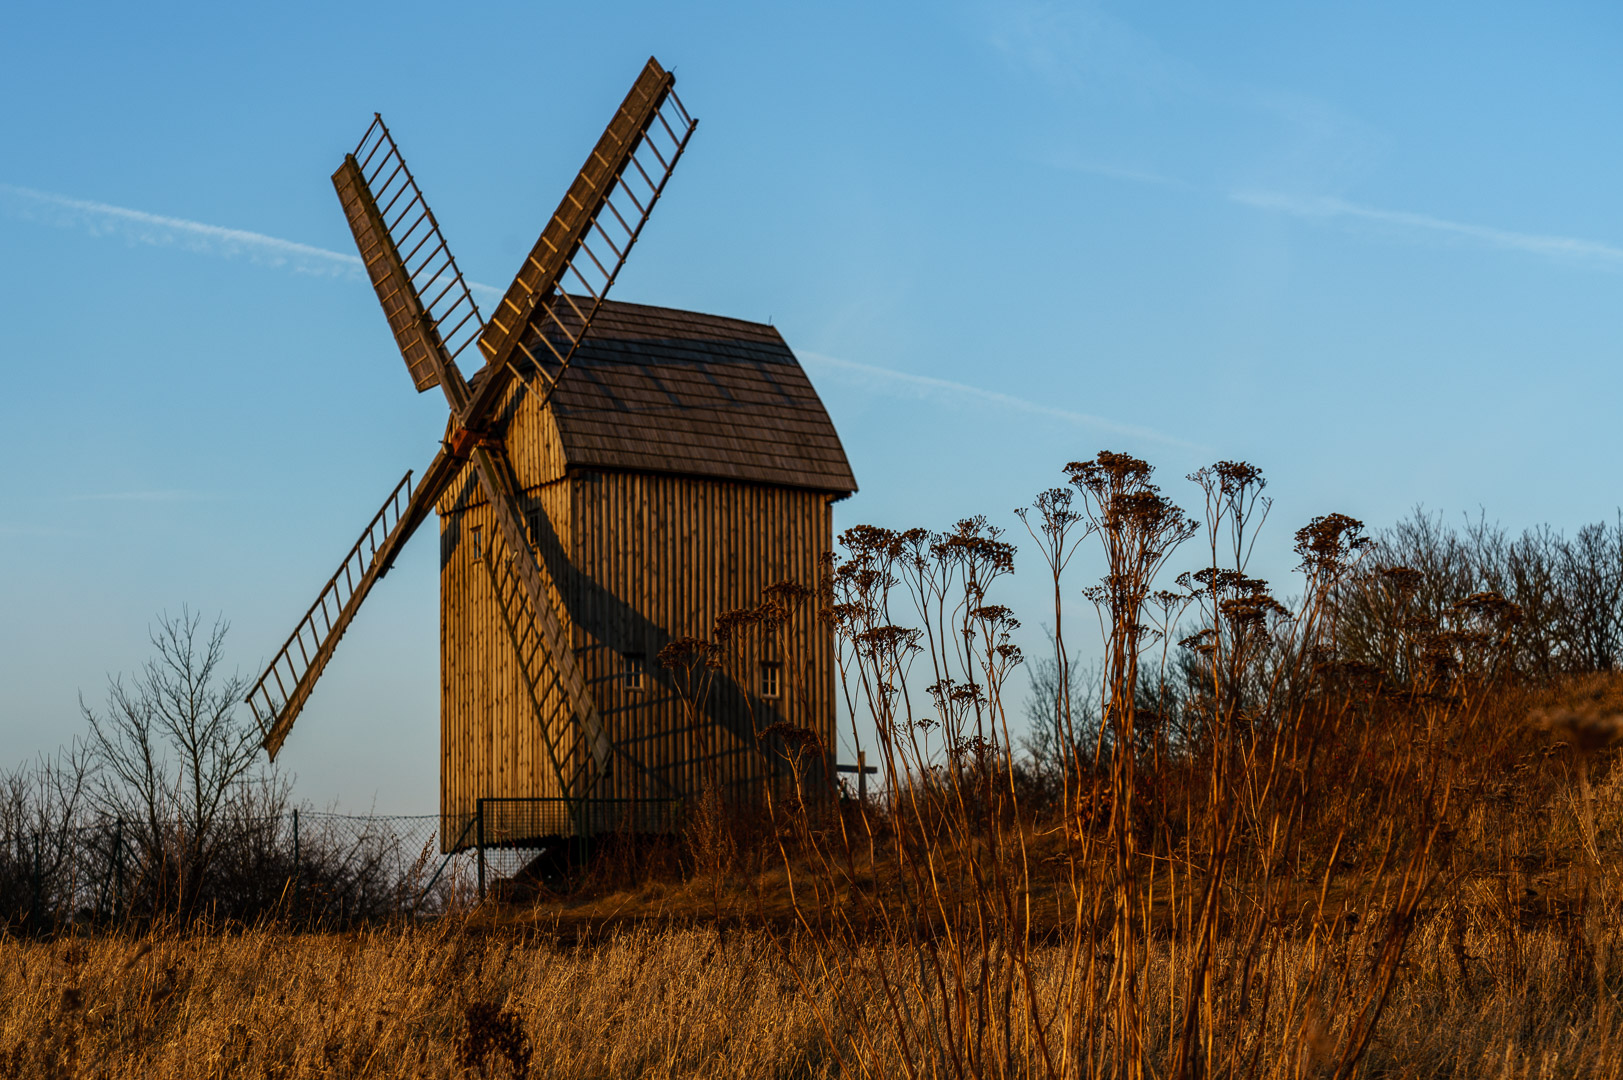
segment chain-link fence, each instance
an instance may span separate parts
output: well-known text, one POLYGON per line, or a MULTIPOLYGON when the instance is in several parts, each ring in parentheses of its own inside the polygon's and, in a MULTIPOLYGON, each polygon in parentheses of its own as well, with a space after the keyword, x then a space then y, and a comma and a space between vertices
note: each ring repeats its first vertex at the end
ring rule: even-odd
POLYGON ((519 895, 510 885, 527 878, 538 884, 590 856, 591 846, 606 837, 673 836, 682 826, 678 800, 624 799, 577 800, 495 798, 478 800, 474 814, 405 816, 350 815, 294 810, 268 815, 237 815, 215 823, 201 838, 165 824, 117 818, 53 827, 0 824, 0 927, 26 932, 179 915, 246 922, 275 917, 306 925, 339 926, 383 919, 433 917, 495 895, 519 895))

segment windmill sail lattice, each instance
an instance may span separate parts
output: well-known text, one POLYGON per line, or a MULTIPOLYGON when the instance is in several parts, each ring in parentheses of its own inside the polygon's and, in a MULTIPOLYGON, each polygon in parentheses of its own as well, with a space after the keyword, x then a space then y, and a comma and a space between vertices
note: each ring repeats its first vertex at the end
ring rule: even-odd
POLYGON ((479 341, 481 354, 500 377, 488 380, 469 409, 468 427, 473 428, 505 389, 506 374, 515 371, 514 359, 525 360, 523 375, 544 402, 563 375, 659 197, 697 125, 673 92, 674 77, 650 59, 494 311, 479 341))
POLYGON ((417 390, 424 391, 440 383, 438 355, 452 363, 485 329, 478 308, 424 198, 381 116, 377 115, 353 154, 348 155, 333 180, 368 273, 417 390))
POLYGON ((573 726, 563 731, 548 720, 569 697, 559 666, 550 660, 559 644, 547 635, 558 633, 556 618, 549 619, 547 610, 537 619, 528 599, 528 591, 519 580, 512 554, 504 543, 496 543, 482 557, 501 618, 508 635, 535 715, 541 720, 540 729, 549 764, 564 791, 586 789, 598 765, 593 748, 573 726))
MULTIPOLYGON (((472 457, 484 493, 496 517, 509 568, 524 592, 529 615, 545 648, 542 658, 550 667, 590 751, 592 761, 599 774, 608 772, 612 747, 552 601, 545 569, 537 557, 535 544, 519 508, 508 463, 483 445, 473 450, 472 457)), ((579 773, 559 773, 565 791, 578 790, 579 773)), ((545 726, 551 719, 544 716, 536 718, 545 726)))
POLYGON ((246 699, 264 735, 264 745, 273 758, 331 656, 334 648, 385 565, 380 553, 392 535, 400 531, 411 496, 412 472, 408 472, 388 497, 246 699))

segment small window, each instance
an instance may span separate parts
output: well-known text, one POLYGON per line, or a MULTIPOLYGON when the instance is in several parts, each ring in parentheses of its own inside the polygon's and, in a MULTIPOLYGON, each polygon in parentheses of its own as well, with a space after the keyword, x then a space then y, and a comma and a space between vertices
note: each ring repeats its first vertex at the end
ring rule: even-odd
POLYGON ((482 532, 480 526, 473 526, 470 531, 470 535, 472 550, 472 554, 474 558, 481 558, 483 554, 482 541, 482 532))
POLYGON ((764 699, 776 699, 780 697, 781 689, 781 663, 776 661, 765 661, 760 664, 760 696, 764 699))
POLYGON ((623 683, 626 690, 639 692, 645 689, 645 657, 643 653, 637 652, 623 653, 623 683))

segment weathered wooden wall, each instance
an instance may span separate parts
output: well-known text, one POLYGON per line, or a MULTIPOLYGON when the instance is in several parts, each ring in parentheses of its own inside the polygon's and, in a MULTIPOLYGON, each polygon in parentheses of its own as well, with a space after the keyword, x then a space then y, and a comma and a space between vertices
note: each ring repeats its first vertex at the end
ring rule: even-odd
MULTIPOLYGON (((766 587, 788 579, 813 588, 831 540, 831 493, 676 475, 570 469, 563 458, 555 424, 519 386, 508 403, 507 446, 544 563, 552 576, 559 613, 612 738, 625 752, 593 795, 614 798, 693 797, 709 782, 731 798, 760 798, 774 772, 787 785, 781 739, 757 740, 756 733, 781 720, 815 731, 826 748, 836 745, 832 638, 808 601, 777 634, 744 633, 724 651, 698 722, 691 722, 674 674, 658 665, 659 651, 675 637, 711 638, 717 615, 760 604, 766 587), (758 694, 761 661, 782 663, 781 697, 769 702, 758 694), (623 673, 627 653, 644 657, 644 689, 628 689, 623 673)), ((556 797, 562 793, 493 586, 488 560, 476 556, 472 530, 479 529, 483 553, 496 541, 496 525, 470 468, 441 502, 442 686, 441 805, 447 844, 481 797, 556 797)), ((542 701, 557 739, 574 737, 560 699, 542 701)))

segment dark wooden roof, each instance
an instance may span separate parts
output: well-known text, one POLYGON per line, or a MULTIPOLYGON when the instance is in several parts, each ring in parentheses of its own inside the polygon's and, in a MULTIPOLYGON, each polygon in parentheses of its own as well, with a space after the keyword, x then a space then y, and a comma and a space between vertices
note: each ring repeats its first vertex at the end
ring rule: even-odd
POLYGON ((672 309, 609 301, 604 304, 551 401, 567 462, 574 467, 675 473, 782 485, 848 494, 857 486, 834 426, 796 358, 774 326, 672 309))

